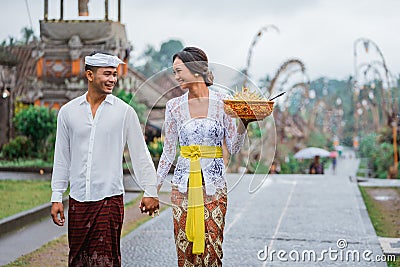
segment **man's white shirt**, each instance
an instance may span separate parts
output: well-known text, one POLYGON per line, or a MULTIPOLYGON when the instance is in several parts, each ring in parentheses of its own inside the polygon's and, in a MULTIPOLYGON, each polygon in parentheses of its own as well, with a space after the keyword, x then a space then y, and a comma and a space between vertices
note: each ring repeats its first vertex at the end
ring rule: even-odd
POLYGON ((63 193, 68 189, 68 181, 70 185, 70 196, 77 201, 97 201, 111 196, 124 194, 122 161, 125 145, 127 144, 135 176, 145 192, 144 196, 158 196, 156 187, 157 179, 155 168, 145 142, 137 115, 133 108, 118 98, 112 95, 108 95, 98 108, 93 119, 91 108, 86 98, 86 93, 62 106, 58 114, 56 139, 52 180, 52 193, 51 202, 61 202, 63 193))

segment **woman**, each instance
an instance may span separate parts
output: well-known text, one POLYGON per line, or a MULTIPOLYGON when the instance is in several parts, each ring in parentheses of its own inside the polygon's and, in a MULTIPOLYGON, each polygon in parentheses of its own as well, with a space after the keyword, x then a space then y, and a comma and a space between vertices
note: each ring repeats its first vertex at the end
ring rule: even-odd
POLYGON ((314 161, 311 164, 309 170, 309 174, 324 174, 324 167, 323 163, 320 162, 320 155, 319 157, 318 155, 314 157, 314 161))
POLYGON ((187 47, 173 56, 173 69, 175 77, 182 89, 188 89, 188 92, 167 102, 165 116, 165 141, 157 172, 159 180, 159 189, 164 181, 175 158, 177 140, 180 145, 180 153, 172 181, 172 189, 171 200, 173 207, 174 232, 178 259, 178 266, 204 265, 221 266, 223 233, 227 203, 227 192, 224 163, 222 156, 222 146, 225 138, 228 151, 232 154, 237 153, 243 144, 249 120, 243 120, 237 128, 235 120, 225 114, 222 100, 229 96, 209 90, 208 86, 213 85, 213 76, 208 67, 208 60, 206 55, 201 49, 194 47, 187 47))

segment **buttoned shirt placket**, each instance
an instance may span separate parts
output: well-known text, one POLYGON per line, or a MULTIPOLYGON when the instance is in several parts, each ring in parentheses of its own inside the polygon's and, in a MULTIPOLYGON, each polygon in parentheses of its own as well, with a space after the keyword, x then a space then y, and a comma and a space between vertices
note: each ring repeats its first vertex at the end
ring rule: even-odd
POLYGON ((92 159, 93 153, 94 139, 96 130, 96 126, 99 118, 101 114, 102 109, 104 105, 105 101, 103 101, 98 108, 96 112, 96 114, 94 118, 93 117, 90 105, 88 102, 87 105, 88 113, 91 124, 91 130, 90 135, 88 152, 87 159, 86 182, 86 199, 90 199, 91 193, 90 188, 91 180, 91 175, 92 159))

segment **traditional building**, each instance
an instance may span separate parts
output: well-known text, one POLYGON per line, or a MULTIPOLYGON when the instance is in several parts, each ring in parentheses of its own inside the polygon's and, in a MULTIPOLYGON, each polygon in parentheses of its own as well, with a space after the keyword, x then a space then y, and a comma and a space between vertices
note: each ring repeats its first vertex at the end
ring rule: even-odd
POLYGON ((11 97, 10 99, 12 89, 10 88, 15 88, 16 78, 16 67, 18 63, 18 59, 7 49, 3 47, 0 47, 0 147, 9 140, 11 135, 10 126, 9 128, 11 118, 10 114, 11 106, 11 97))
MULTIPOLYGON (((27 86, 30 92, 29 96, 25 95, 27 97, 26 101, 33 102, 38 105, 43 105, 57 108, 73 98, 83 93, 87 88, 86 82, 84 78, 84 57, 94 51, 99 50, 109 52, 124 60, 126 64, 119 67, 119 83, 118 87, 130 91, 135 91, 135 87, 143 83, 142 79, 129 70, 128 64, 131 47, 126 34, 125 25, 120 22, 121 4, 121 0, 118 1, 118 21, 110 20, 108 14, 108 1, 104 0, 104 19, 100 20, 79 19, 73 20, 65 20, 63 12, 64 10, 64 1, 60 0, 60 13, 59 19, 49 19, 48 8, 48 0, 44 0, 44 19, 40 21, 40 37, 41 41, 31 55, 36 58, 36 71, 35 79, 30 82, 27 86)), ((89 15, 88 0, 79 0, 78 11, 80 17, 89 15)), ((152 99, 145 99, 146 95, 142 100, 149 102, 158 98, 153 96, 152 99)), ((158 106, 162 107, 166 103, 160 103, 158 106)), ((152 92, 155 91, 153 87, 148 89, 152 92)))
MULTIPOLYGON (((120 65, 118 73, 119 77, 117 88, 122 89, 135 94, 138 101, 146 105, 149 109, 147 116, 151 124, 152 119, 160 121, 166 102, 169 98, 163 93, 163 89, 155 83, 147 81, 145 77, 128 66, 130 52, 132 47, 127 38, 125 27, 121 22, 121 0, 117 1, 117 21, 110 20, 108 13, 108 0, 104 0, 104 18, 99 20, 83 19, 82 16, 88 16, 90 12, 88 5, 89 0, 78 0, 78 19, 64 20, 64 0, 60 0, 59 19, 49 19, 49 0, 44 0, 44 18, 40 22, 40 40, 32 42, 26 45, 7 47, 6 53, 9 53, 9 57, 15 59, 13 67, 2 67, 4 60, 0 60, 0 66, 1 74, 13 69, 15 73, 8 77, 13 81, 9 91, 10 95, 8 107, 0 102, 0 108, 9 109, 8 115, 2 112, 1 116, 6 115, 8 119, 4 119, 2 128, 12 129, 11 121, 13 109, 12 105, 17 98, 22 102, 58 109, 70 100, 84 93, 87 89, 87 84, 84 74, 84 57, 96 50, 112 53, 125 61, 126 65, 120 65)), ((0 146, 5 143, 5 138, 0 137, 0 146)), ((0 85, 5 86, 5 82, 0 81, 0 85)))

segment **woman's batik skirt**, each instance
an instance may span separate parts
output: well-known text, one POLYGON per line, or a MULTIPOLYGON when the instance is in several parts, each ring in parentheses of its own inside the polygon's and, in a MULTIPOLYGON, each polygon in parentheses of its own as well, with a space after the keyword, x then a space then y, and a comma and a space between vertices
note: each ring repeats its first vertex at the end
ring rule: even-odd
POLYGON ((225 222, 225 217, 227 206, 227 188, 219 189, 213 196, 209 196, 204 192, 203 194, 204 198, 205 234, 205 249, 203 254, 197 255, 192 253, 192 247, 193 243, 188 241, 186 235, 185 230, 188 202, 187 193, 181 193, 175 185, 172 190, 171 199, 173 206, 173 214, 174 232, 178 261, 178 266, 222 266, 223 251, 222 250, 223 234, 225 222))

